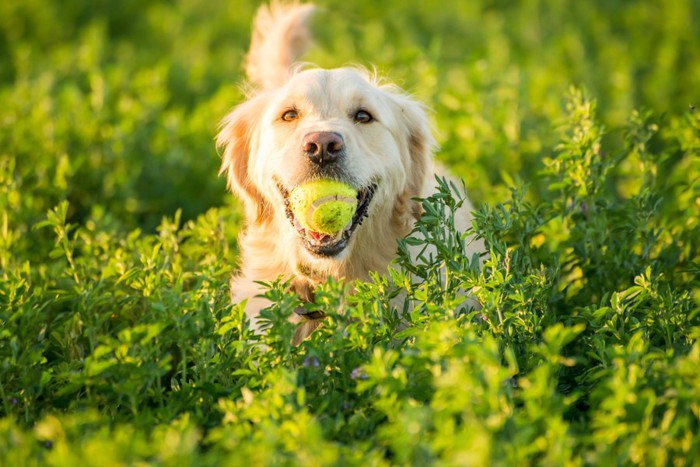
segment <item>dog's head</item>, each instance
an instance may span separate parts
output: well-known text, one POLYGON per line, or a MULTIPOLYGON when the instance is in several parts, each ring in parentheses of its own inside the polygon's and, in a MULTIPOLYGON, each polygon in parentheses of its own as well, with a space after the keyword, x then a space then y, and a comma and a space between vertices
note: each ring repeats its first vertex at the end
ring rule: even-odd
POLYGON ((230 188, 244 200, 248 225, 268 226, 293 232, 300 249, 311 258, 340 259, 348 255, 364 232, 374 235, 389 235, 392 228, 404 236, 421 210, 413 198, 422 194, 434 144, 425 111, 421 105, 394 87, 380 84, 367 71, 351 68, 329 69, 309 69, 295 72, 281 87, 256 94, 233 110, 224 120, 216 142, 223 148, 222 172, 226 173, 230 188), (286 207, 287 194, 299 184, 321 178, 333 179, 347 183, 357 190, 358 207, 352 222, 342 234, 334 238, 313 234, 300 227, 286 207))

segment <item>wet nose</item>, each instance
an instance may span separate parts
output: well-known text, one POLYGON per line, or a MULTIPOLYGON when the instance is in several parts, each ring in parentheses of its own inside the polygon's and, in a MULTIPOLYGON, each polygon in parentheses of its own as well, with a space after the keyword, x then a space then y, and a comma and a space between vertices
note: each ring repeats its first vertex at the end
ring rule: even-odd
POLYGON ((333 132, 322 132, 309 133, 303 137, 303 150, 305 155, 313 162, 320 165, 330 164, 336 161, 344 152, 344 141, 340 134, 333 132))

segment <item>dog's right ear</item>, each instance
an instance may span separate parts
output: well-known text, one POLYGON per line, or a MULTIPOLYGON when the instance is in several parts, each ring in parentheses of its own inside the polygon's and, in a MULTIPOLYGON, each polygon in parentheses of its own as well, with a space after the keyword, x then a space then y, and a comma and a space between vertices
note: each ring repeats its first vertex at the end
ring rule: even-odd
POLYGON ((241 104, 222 120, 221 129, 216 138, 216 146, 223 149, 222 162, 219 174, 226 174, 228 186, 244 202, 247 222, 257 224, 263 223, 269 216, 265 215, 267 208, 266 201, 251 179, 249 170, 256 133, 256 127, 264 107, 264 95, 258 95, 241 104))

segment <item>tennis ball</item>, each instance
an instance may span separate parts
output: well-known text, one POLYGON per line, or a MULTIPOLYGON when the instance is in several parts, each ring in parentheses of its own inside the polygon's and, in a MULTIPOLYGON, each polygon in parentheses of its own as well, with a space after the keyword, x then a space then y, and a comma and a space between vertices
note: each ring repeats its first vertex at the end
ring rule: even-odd
POLYGON ((295 217, 303 227, 314 232, 335 235, 341 231, 351 220, 357 208, 357 191, 345 183, 323 179, 300 185, 293 189, 289 196, 290 207, 295 217))

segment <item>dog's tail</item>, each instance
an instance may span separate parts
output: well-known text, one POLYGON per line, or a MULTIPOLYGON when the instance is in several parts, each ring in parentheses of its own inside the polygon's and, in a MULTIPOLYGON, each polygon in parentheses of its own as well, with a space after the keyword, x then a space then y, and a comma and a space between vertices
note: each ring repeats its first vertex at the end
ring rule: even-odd
POLYGON ((250 48, 246 60, 246 73, 250 83, 262 90, 273 89, 284 84, 289 77, 292 65, 307 49, 312 41, 307 25, 307 20, 315 9, 314 5, 297 3, 283 4, 274 0, 268 7, 264 5, 259 8, 254 21, 250 48))

